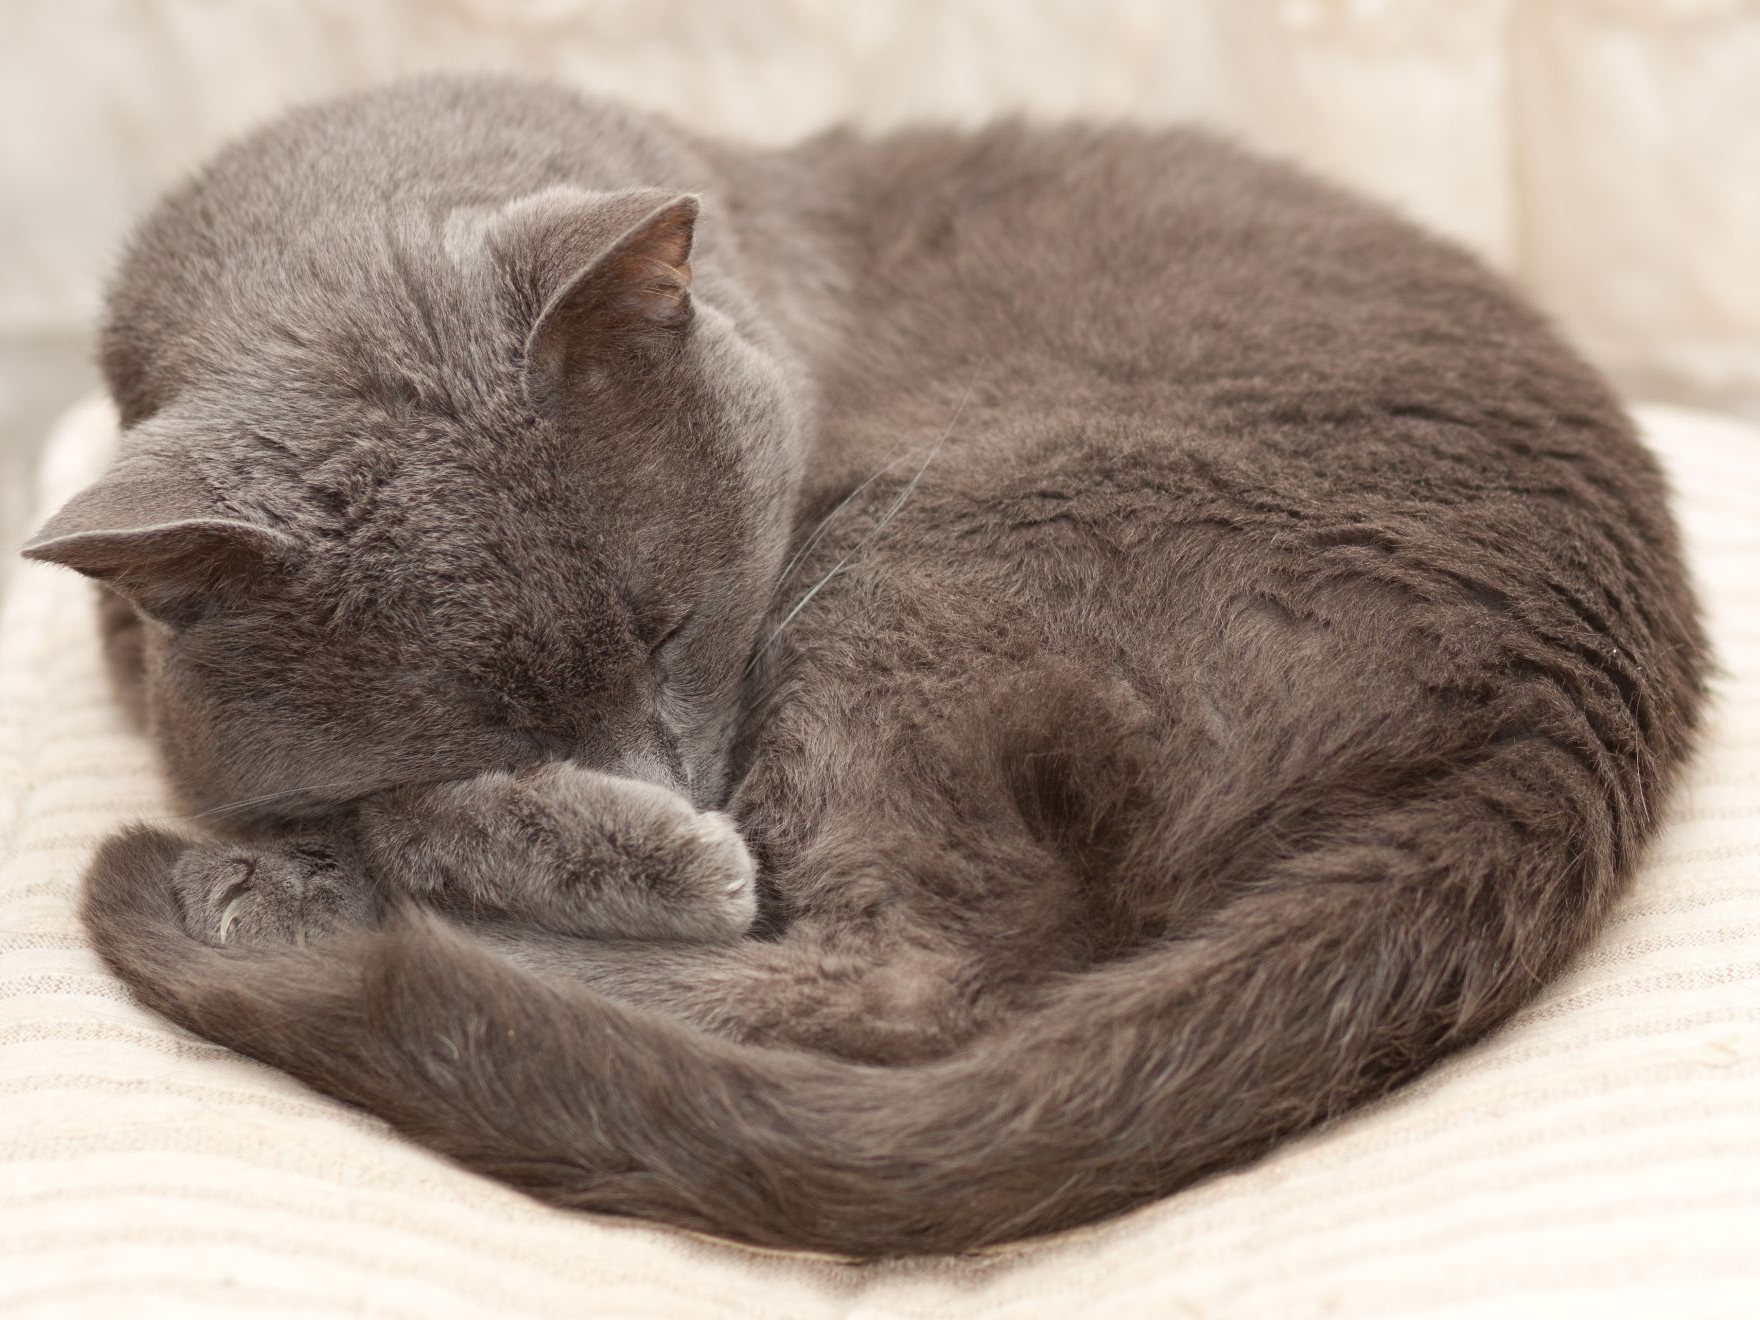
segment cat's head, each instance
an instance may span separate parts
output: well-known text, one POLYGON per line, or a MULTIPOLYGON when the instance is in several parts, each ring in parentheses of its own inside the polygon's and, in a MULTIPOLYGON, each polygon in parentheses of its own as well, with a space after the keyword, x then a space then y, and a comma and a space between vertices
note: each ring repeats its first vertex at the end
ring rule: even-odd
POLYGON ((263 799, 222 814, 233 821, 318 814, 392 784, 451 778, 563 756, 672 786, 703 804, 721 793, 741 680, 776 574, 798 473, 798 406, 786 374, 740 322, 694 291, 691 258, 700 205, 692 196, 554 188, 503 206, 453 207, 404 232, 356 232, 304 280, 267 278, 261 264, 233 276, 222 252, 174 268, 152 242, 137 245, 114 298, 106 361, 126 426, 122 458, 39 530, 23 553, 79 570, 130 601, 143 619, 147 722, 184 803, 200 811, 263 799))

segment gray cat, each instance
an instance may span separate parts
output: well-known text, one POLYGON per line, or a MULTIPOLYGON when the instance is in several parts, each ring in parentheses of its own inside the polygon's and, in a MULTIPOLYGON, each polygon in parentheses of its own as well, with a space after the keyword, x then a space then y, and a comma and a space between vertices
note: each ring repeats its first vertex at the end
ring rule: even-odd
POLYGON ((1706 659, 1657 472, 1600 381, 1472 259, 1351 197, 1196 133, 1080 128, 825 135, 777 152, 703 141, 653 117, 518 82, 426 80, 293 113, 231 148, 147 219, 112 290, 102 359, 126 429, 123 456, 26 548, 103 581, 109 650, 183 801, 230 837, 201 843, 139 828, 106 843, 88 875, 85 918, 99 950, 145 1004, 384 1118, 414 1138, 556 1205, 641 1216, 756 1243, 876 1256, 973 1247, 1088 1222, 1166 1194, 1389 1090, 1503 1021, 1590 939, 1632 867, 1690 740, 1706 659))

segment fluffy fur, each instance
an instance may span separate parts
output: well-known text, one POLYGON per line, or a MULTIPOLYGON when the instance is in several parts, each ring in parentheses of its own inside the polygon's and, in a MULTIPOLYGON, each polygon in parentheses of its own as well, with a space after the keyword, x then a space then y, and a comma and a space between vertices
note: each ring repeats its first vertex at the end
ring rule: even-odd
POLYGON ((425 82, 298 112, 233 148, 145 223, 113 292, 104 360, 129 433, 117 470, 55 518, 26 551, 104 580, 113 652, 183 797, 237 837, 199 844, 141 829, 108 842, 89 873, 85 916, 99 950, 146 1003, 554 1204, 648 1217, 746 1241, 874 1256, 978 1246, 1086 1222, 1171 1192, 1394 1087, 1505 1019, 1591 937, 1651 830, 1692 731, 1705 657, 1657 472, 1600 382, 1476 262, 1368 205, 1196 133, 1080 128, 824 136, 775 153, 698 141, 655 119, 519 83, 425 82))

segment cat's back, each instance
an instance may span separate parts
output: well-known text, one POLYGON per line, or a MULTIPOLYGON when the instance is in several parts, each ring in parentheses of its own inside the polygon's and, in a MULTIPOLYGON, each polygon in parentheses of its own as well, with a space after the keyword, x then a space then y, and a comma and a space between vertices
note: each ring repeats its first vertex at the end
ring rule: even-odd
POLYGON ((1218 405, 1245 402, 1256 389, 1293 398, 1348 385, 1408 387, 1416 376, 1485 374, 1486 384, 1547 376, 1598 389, 1593 376, 1479 260, 1375 204, 1200 129, 1087 124, 1040 127, 1012 120, 973 133, 925 128, 868 140, 841 133, 802 146, 803 153, 844 161, 854 182, 842 217, 861 277, 851 295, 885 342, 915 356, 884 361, 875 369, 901 375, 942 364, 977 363, 1023 388, 1049 395, 1097 381, 1115 406, 1129 405, 1132 387, 1157 411, 1199 399, 1218 405), (911 336, 886 336, 894 321, 910 324, 911 336))
MULTIPOLYGON (((1092 440, 1189 473, 1197 460, 1239 490, 1256 486, 1288 505, 1332 514, 1424 503, 1431 521, 1468 524, 1502 493, 1571 486, 1565 511, 1622 530, 1636 517, 1641 536, 1671 544, 1659 475, 1605 384, 1500 277, 1469 253, 1372 203, 1200 130, 1077 125, 1044 128, 1011 121, 974 133, 922 129, 871 140, 836 134, 800 148, 853 162, 845 231, 858 277, 850 295, 863 330, 829 367, 833 394, 872 411, 946 416, 969 391, 968 421, 959 434, 1001 436, 1036 470, 1092 440)), ((1507 499, 1501 507, 1535 543, 1558 541, 1559 510, 1507 499)), ((1005 478, 1009 463, 989 451, 981 475, 1005 478)))
POLYGON ((839 135, 802 147, 855 161, 846 231, 863 333, 832 367, 846 453, 820 499, 828 508, 854 478, 881 470, 868 495, 885 514, 916 468, 885 469, 903 434, 942 448, 896 515, 886 549, 918 598, 934 595, 943 564, 990 565, 998 601, 1023 571, 1066 584, 1031 607, 1034 628, 1069 603, 1068 645, 1087 654, 1154 654, 1168 692, 1189 680, 1180 660, 1213 652, 1217 672, 1242 673, 1275 650, 1245 708, 1272 701, 1289 686, 1288 645, 1265 650, 1254 631, 1275 599, 1275 636, 1300 632, 1297 619, 1320 618, 1308 674, 1375 672, 1415 710, 1439 680, 1502 684, 1517 655, 1576 656, 1559 638, 1604 637, 1610 669, 1643 656, 1647 703, 1689 707, 1700 640, 1690 617, 1661 475, 1606 386, 1509 287, 1472 255, 1371 203, 1199 131, 1009 124, 970 134, 933 130, 868 140, 839 135), (1179 628, 1147 646, 1135 601, 1163 600, 1179 628))

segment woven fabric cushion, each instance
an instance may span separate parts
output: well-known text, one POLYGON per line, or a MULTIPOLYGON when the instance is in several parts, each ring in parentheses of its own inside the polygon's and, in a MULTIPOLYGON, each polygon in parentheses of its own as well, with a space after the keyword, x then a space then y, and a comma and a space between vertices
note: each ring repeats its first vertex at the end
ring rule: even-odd
MULTIPOLYGON (((178 1031, 137 1007, 88 949, 74 915, 79 876, 97 840, 126 820, 168 811, 146 749, 112 702, 100 667, 88 587, 72 575, 27 565, 16 570, 0 619, 0 1315, 658 1315, 691 1317, 1122 1316, 1760 1315, 1760 432, 1704 414, 1649 408, 1640 419, 1676 481, 1680 511, 1721 664, 1703 749, 1633 890, 1577 967, 1495 1037, 1390 1099, 1243 1170, 1096 1229, 976 1257, 867 1267, 739 1249, 645 1226, 552 1211, 456 1168, 281 1076, 178 1031)), ((70 414, 51 445, 38 497, 45 512, 98 470, 113 443, 113 419, 100 404, 70 414)))

